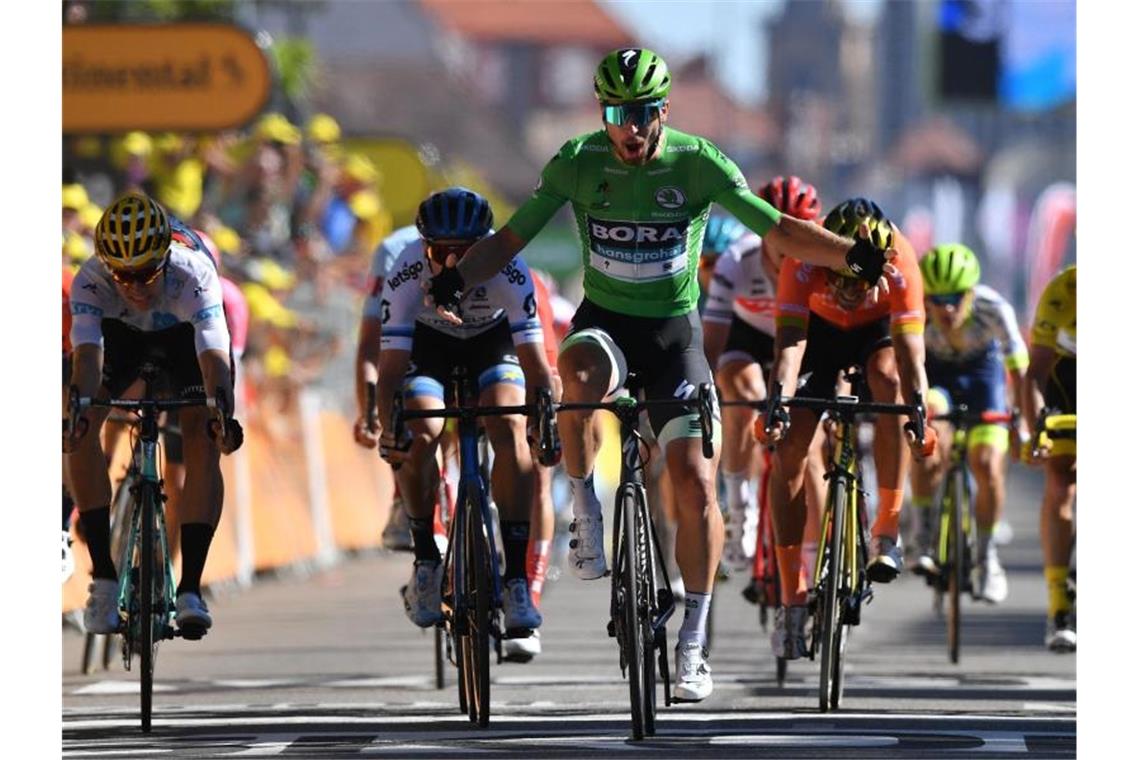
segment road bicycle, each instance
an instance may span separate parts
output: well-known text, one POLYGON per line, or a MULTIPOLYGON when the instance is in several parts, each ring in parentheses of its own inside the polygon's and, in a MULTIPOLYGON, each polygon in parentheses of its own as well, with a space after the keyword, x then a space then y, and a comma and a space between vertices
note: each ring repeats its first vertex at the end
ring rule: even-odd
POLYGON ((160 370, 148 361, 141 366, 140 375, 144 385, 142 397, 137 399, 102 399, 80 396, 74 387, 70 395, 70 424, 75 427, 83 410, 92 407, 124 410, 137 416, 137 444, 132 464, 137 472, 137 480, 127 489, 130 499, 126 536, 119 557, 119 604, 121 649, 124 666, 129 672, 135 655, 139 660, 140 690, 140 722, 143 733, 151 731, 154 671, 158 645, 161 641, 181 637, 192 640, 201 638, 205 631, 195 628, 174 628, 175 590, 173 566, 168 545, 164 515, 165 496, 159 474, 159 415, 164 411, 196 406, 214 406, 226 415, 225 397, 220 391, 212 401, 205 398, 169 400, 153 399, 153 389, 160 370))
MULTIPOLYGON (((711 384, 700 384, 694 398, 638 400, 631 396, 620 397, 610 402, 558 404, 558 411, 606 410, 619 419, 621 432, 621 475, 616 494, 612 536, 612 558, 610 616, 606 633, 618 641, 620 667, 629 684, 631 711, 632 739, 639 740, 656 733, 656 676, 660 673, 666 708, 672 704, 665 628, 676 606, 660 545, 647 501, 644 479, 648 448, 639 431, 639 417, 642 411, 663 406, 696 408, 700 419, 702 438, 702 452, 707 459, 713 457, 713 419, 714 397, 711 384)), ((636 388, 636 380, 631 378, 626 389, 636 388)))
POLYGON ((468 406, 474 397, 464 367, 457 366, 453 375, 453 398, 458 406, 432 410, 404 410, 402 394, 397 393, 394 400, 393 427, 396 440, 403 442, 406 437, 405 423, 410 419, 453 418, 458 422, 460 472, 454 511, 448 529, 448 546, 443 558, 442 629, 447 658, 456 667, 460 710, 480 727, 487 727, 490 716, 490 655, 493 642, 498 663, 502 661, 502 638, 530 635, 530 630, 502 630, 500 623, 502 604, 502 584, 493 517, 488 496, 488 479, 480 463, 478 417, 515 414, 536 414, 539 421, 540 451, 552 452, 555 447, 554 405, 548 390, 540 390, 537 404, 510 406, 468 406))
POLYGON ((938 489, 935 501, 939 506, 938 535, 934 568, 926 573, 926 582, 934 588, 934 610, 941 612, 945 609, 948 655, 951 663, 959 664, 961 639, 961 598, 965 593, 977 600, 980 590, 972 587, 971 572, 974 562, 984 559, 977 556, 977 527, 975 517, 976 496, 970 476, 967 445, 969 429, 979 424, 1007 424, 1014 418, 1010 413, 991 411, 972 414, 965 405, 956 405, 947 412, 934 416, 931 420, 948 422, 953 428, 949 467, 938 489))
MULTIPOLYGON (((821 521, 821 542, 808 601, 812 618, 810 657, 820 656, 819 706, 821 713, 839 709, 842 701, 844 677, 844 659, 850 628, 860 623, 862 606, 872 599, 872 588, 866 573, 868 538, 866 508, 856 439, 859 415, 894 414, 909 417, 908 428, 915 432, 921 445, 924 441, 925 411, 920 400, 912 405, 860 401, 858 396, 838 395, 832 399, 807 398, 782 396, 782 387, 776 382, 770 402, 741 402, 737 403, 767 404, 766 429, 770 431, 781 418, 787 424, 785 407, 800 407, 826 413, 834 425, 837 444, 833 446, 826 478, 828 485, 821 521)), ((859 373, 846 373, 854 389, 859 387, 859 373)))

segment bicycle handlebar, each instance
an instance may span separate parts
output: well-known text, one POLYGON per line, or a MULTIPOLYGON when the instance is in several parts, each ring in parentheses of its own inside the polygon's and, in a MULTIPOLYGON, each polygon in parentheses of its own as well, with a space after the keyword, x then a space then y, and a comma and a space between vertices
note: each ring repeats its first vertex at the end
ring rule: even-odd
POLYGON ((578 402, 557 404, 557 411, 608 411, 617 415, 637 415, 644 409, 667 407, 682 407, 689 410, 696 406, 701 428, 702 454, 707 459, 711 459, 713 455, 714 397, 711 383, 703 383, 698 386, 698 391, 695 396, 684 399, 679 398, 667 399, 635 399, 627 397, 607 402, 578 402))

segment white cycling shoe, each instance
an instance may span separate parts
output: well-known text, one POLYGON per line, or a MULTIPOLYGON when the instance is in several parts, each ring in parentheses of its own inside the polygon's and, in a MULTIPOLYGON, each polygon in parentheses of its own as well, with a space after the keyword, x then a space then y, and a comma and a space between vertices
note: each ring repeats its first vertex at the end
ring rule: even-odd
POLYGON ((676 676, 673 688, 673 700, 681 702, 698 702, 708 697, 713 691, 713 684, 710 667, 708 663, 708 651, 702 647, 697 640, 679 642, 675 650, 675 662, 676 676))
POLYGON ((896 539, 886 536, 875 536, 871 543, 874 553, 867 565, 866 570, 868 578, 873 582, 880 583, 889 583, 899 576, 904 563, 901 550, 896 539))
POLYGON ((120 618, 118 604, 118 595, 119 589, 117 580, 94 578, 88 587, 89 594, 84 611, 83 618, 84 628, 88 633, 99 634, 109 634, 114 633, 120 628, 120 618))
POLYGON ((190 592, 178 593, 176 600, 176 624, 183 633, 184 638, 192 639, 198 638, 212 627, 212 620, 205 602, 198 593, 190 592))
POLYGON ((1001 604, 1008 596, 1008 581, 1005 571, 995 554, 973 568, 971 577, 974 593, 981 599, 992 604, 1001 604))
POLYGON ((75 567, 74 555, 71 546, 72 542, 70 532, 66 530, 62 532, 62 572, 63 576, 62 581, 64 584, 73 575, 75 567))
POLYGON ((503 657, 505 661, 523 663, 528 662, 541 653, 540 631, 532 630, 529 636, 517 638, 504 638, 502 642, 503 657))
POLYGON ((427 628, 442 621, 443 617, 441 606, 441 589, 443 573, 442 561, 415 561, 411 581, 401 590, 407 616, 416 625, 422 628, 427 628))
POLYGON ((575 517, 569 528, 571 534, 569 560, 570 569, 576 577, 582 580, 591 580, 603 577, 606 573, 607 566, 604 548, 604 527, 602 514, 595 517, 575 517))
POLYGON ((730 570, 742 570, 749 566, 751 557, 749 551, 749 533, 751 532, 752 549, 754 549, 756 533, 754 528, 749 532, 747 516, 743 510, 729 510, 725 522, 725 539, 722 557, 723 565, 730 570))

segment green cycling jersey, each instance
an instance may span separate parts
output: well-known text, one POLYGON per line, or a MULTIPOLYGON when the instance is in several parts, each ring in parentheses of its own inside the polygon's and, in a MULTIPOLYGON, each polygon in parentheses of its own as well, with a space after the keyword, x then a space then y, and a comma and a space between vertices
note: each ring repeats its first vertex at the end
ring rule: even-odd
POLYGON ((610 311, 641 317, 668 317, 686 314, 696 309, 699 296, 697 269, 711 203, 716 202, 758 234, 763 235, 780 219, 780 212, 750 192, 739 168, 708 140, 665 127, 658 157, 639 167, 623 163, 614 154, 607 132, 599 131, 570 139, 546 165, 534 193, 506 224, 525 241, 531 240, 565 202, 571 202, 578 228, 585 271, 585 298, 610 311))

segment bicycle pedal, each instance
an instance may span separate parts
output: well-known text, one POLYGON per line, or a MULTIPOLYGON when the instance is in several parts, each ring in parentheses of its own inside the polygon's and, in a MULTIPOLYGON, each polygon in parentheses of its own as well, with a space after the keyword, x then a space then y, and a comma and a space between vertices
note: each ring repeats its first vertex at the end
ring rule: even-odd
POLYGON ((741 594, 748 603, 755 605, 759 604, 760 600, 760 591, 754 581, 742 589, 741 594))
POLYGON ((612 638, 616 638, 616 628, 614 620, 610 620, 607 624, 607 632, 608 636, 612 638))

